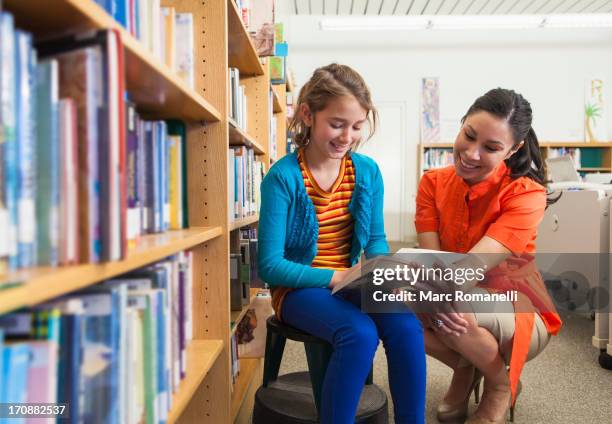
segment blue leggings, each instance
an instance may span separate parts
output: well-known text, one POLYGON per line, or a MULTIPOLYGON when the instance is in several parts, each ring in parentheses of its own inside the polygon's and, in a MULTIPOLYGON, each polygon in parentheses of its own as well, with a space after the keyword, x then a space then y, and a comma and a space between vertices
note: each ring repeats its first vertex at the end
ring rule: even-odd
POLYGON ((321 423, 338 424, 354 423, 356 411, 365 380, 370 370, 380 337, 387 355, 389 384, 393 400, 396 423, 424 423, 426 376, 426 365, 423 332, 420 322, 407 308, 405 313, 365 313, 360 310, 360 291, 352 290, 346 294, 333 296, 328 288, 306 288, 292 291, 287 294, 282 305, 282 320, 288 324, 325 340, 332 344, 334 350, 327 369, 322 390, 321 423))

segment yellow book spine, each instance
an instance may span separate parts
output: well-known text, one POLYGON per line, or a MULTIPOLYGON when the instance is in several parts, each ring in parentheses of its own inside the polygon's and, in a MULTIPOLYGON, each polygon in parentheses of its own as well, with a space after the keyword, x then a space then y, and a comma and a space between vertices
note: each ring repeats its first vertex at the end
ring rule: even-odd
POLYGON ((170 210, 170 229, 177 230, 182 228, 181 209, 181 179, 180 146, 180 136, 169 136, 170 164, 170 170, 169 175, 170 179, 169 184, 170 210))

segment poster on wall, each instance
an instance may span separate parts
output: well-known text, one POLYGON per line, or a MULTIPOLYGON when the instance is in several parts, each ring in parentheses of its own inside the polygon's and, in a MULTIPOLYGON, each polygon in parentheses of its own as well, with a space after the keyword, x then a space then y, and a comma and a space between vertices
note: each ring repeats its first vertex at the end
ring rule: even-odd
POLYGON ((604 80, 601 78, 591 78, 586 80, 585 86, 584 127, 584 140, 587 142, 600 142, 607 141, 606 119, 604 95, 604 80))
POLYGON ((424 77, 421 81, 421 118, 420 122, 421 132, 421 143, 433 143, 440 142, 440 118, 439 95, 439 77, 424 77))

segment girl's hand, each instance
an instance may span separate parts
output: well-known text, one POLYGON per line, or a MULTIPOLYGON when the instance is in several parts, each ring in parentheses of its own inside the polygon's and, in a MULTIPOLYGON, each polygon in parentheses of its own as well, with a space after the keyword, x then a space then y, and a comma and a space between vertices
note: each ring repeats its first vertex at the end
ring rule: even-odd
POLYGON ((357 263, 357 264, 350 268, 345 270, 340 270, 335 271, 330 282, 328 287, 331 289, 343 282, 348 275, 356 271, 360 270, 361 266, 361 263, 357 263))

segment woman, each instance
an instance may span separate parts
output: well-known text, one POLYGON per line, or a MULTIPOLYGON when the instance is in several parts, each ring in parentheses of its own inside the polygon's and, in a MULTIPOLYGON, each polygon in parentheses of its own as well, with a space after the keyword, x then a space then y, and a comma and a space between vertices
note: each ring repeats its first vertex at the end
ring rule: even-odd
POLYGON ((394 314, 367 314, 361 311, 359 294, 332 295, 331 290, 357 263, 362 252, 369 256, 388 253, 383 224, 383 183, 380 171, 374 160, 351 151, 361 139, 362 128, 370 121, 370 132, 374 131, 376 114, 368 88, 359 74, 347 66, 332 64, 316 70, 309 81, 301 88, 293 124, 298 151, 281 159, 272 167, 262 183, 259 231, 259 268, 261 277, 272 287, 272 301, 277 317, 290 325, 321 338, 332 344, 333 350, 322 386, 322 402, 319 414, 322 423, 339 424, 354 423, 360 395, 380 338, 383 342, 388 359, 390 387, 394 402, 396 423, 424 423, 425 383, 425 357, 422 329, 419 321, 412 313, 394 314))
POLYGON ((551 334, 558 334, 561 322, 549 298, 533 260, 537 228, 543 216, 548 201, 544 187, 545 171, 536 135, 532 127, 532 113, 530 105, 521 95, 510 90, 498 88, 490 91, 476 100, 462 119, 462 126, 453 147, 454 165, 426 173, 420 182, 417 198, 416 226, 420 248, 471 254, 462 266, 486 267, 489 271, 484 282, 477 285, 476 291, 518 290, 518 301, 499 303, 494 313, 480 313, 476 304, 454 305, 455 310, 477 310, 469 313, 440 312, 424 315, 426 352, 454 370, 452 382, 437 412, 439 421, 454 421, 465 418, 471 391, 478 386, 482 373, 485 381, 483 397, 476 412, 467 422, 475 424, 505 422, 506 411, 510 408, 512 421, 514 403, 520 390, 519 379, 524 363, 539 353, 547 344, 551 334))

